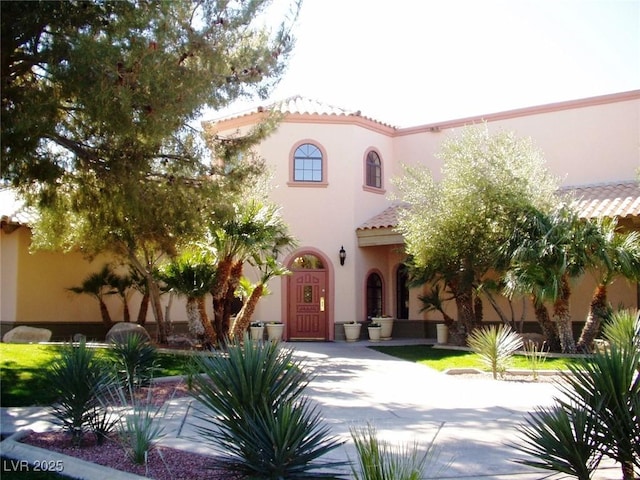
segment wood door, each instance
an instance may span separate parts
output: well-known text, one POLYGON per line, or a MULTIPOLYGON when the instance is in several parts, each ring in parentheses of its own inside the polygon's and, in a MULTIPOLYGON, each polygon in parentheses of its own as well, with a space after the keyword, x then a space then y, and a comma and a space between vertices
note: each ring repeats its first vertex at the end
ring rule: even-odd
POLYGON ((289 332, 288 339, 293 340, 327 340, 327 333, 328 329, 326 324, 327 318, 326 311, 327 307, 326 300, 326 272, 322 271, 305 269, 306 270, 295 271, 290 278, 289 299, 289 332))

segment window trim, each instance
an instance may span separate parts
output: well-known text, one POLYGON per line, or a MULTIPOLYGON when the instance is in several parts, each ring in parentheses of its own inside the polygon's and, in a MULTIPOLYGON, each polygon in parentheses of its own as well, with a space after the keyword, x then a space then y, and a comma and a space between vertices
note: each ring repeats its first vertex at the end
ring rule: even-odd
POLYGON ((379 150, 375 147, 371 147, 365 150, 363 158, 363 190, 371 192, 380 194, 384 194, 386 191, 384 187, 384 181, 385 177, 384 172, 384 163, 383 158, 379 150), (368 157, 371 152, 374 152, 378 157, 380 161, 380 180, 381 186, 379 187, 372 186, 367 184, 368 174, 368 157))
POLYGON ((307 138, 299 141, 294 144, 290 150, 289 155, 289 169, 287 185, 291 187, 317 187, 324 188, 328 186, 328 158, 326 150, 322 144, 316 140, 307 138), (322 157, 322 180, 318 182, 314 181, 298 181, 294 179, 295 158, 295 154, 298 148, 305 144, 312 144, 320 150, 322 157))

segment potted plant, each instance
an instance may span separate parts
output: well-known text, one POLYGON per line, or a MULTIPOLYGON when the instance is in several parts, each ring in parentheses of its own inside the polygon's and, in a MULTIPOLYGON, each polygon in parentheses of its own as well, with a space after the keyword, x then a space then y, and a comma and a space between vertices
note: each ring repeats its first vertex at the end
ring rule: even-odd
POLYGON ((391 339, 392 330, 393 326, 394 318, 388 315, 384 315, 379 317, 372 317, 372 321, 381 325, 381 340, 387 340, 391 339))
POLYGON ((273 341, 279 341, 283 339, 284 324, 281 322, 269 322, 266 326, 267 330, 268 340, 273 341))
POLYGON ((369 338, 371 342, 376 342, 380 341, 381 335, 381 331, 382 329, 380 324, 375 322, 372 322, 368 327, 369 338))
POLYGON ((359 340, 361 328, 361 324, 355 321, 347 323, 344 324, 345 336, 347 342, 353 342, 359 340))
POLYGON ((263 340, 264 330, 264 324, 261 322, 251 322, 250 327, 250 336, 252 340, 257 341, 263 340))

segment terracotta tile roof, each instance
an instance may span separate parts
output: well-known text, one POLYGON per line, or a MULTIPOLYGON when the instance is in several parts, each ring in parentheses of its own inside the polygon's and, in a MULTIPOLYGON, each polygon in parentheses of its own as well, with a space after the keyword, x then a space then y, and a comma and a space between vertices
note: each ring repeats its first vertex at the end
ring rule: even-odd
POLYGON ((19 225, 27 225, 35 220, 35 213, 33 210, 25 208, 24 201, 19 198, 13 189, 6 187, 0 187, 0 221, 2 224, 19 225))
POLYGON ((384 228, 393 228, 397 226, 398 210, 405 207, 401 204, 396 204, 387 208, 382 212, 371 218, 359 226, 356 230, 362 230, 384 228))
POLYGON ((616 218, 623 218, 640 217, 640 184, 632 181, 630 182, 620 182, 603 184, 568 187, 562 189, 561 192, 569 195, 575 198, 577 208, 582 218, 596 218, 601 217, 616 218))
MULTIPOLYGON (((592 185, 565 187, 559 192, 575 199, 579 213, 582 218, 614 217, 623 218, 640 217, 640 185, 636 182, 631 181, 592 185)), ((389 207, 360 225, 356 230, 362 230, 384 228, 393 228, 397 226, 397 211, 404 206, 397 204, 389 207)))
POLYGON ((242 112, 204 122, 205 123, 212 123, 223 122, 249 116, 258 113, 271 110, 285 114, 298 115, 311 115, 342 117, 358 117, 386 127, 395 128, 388 124, 379 121, 367 116, 362 115, 360 110, 349 110, 331 105, 323 102, 298 95, 295 95, 269 104, 250 108, 242 112))

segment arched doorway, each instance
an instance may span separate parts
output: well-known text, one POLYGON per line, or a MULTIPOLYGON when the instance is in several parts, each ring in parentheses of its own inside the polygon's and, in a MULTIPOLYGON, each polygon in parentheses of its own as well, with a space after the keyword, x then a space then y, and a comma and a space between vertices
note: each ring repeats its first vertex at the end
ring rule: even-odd
POLYGON ((318 254, 310 252, 302 252, 292 257, 289 267, 292 273, 288 278, 288 304, 287 339, 292 340, 329 340, 328 317, 328 273, 326 263, 318 254))

